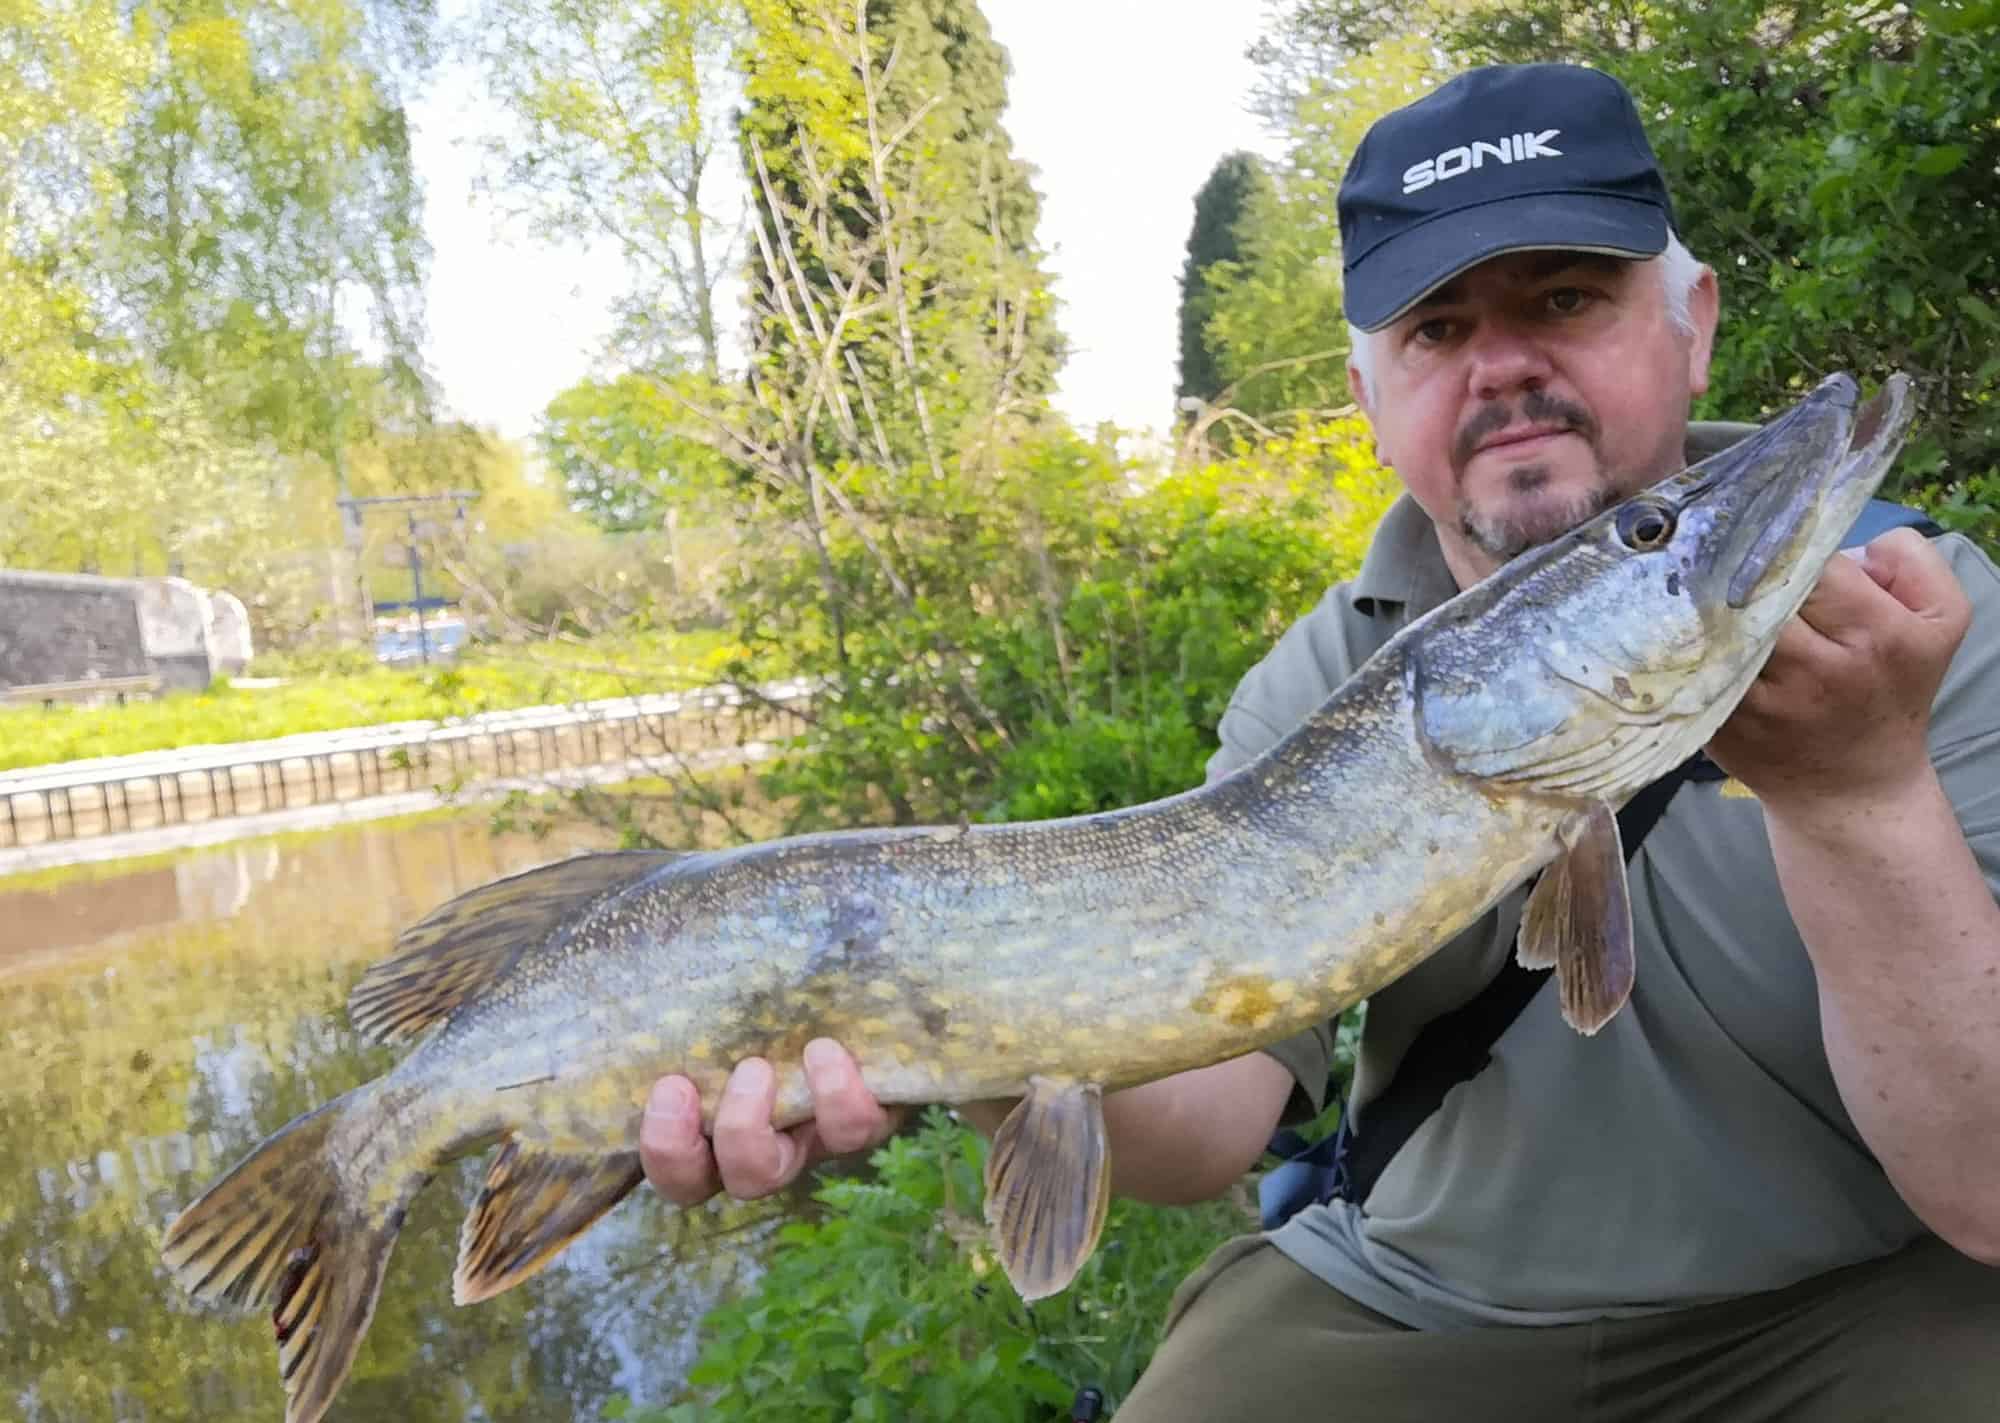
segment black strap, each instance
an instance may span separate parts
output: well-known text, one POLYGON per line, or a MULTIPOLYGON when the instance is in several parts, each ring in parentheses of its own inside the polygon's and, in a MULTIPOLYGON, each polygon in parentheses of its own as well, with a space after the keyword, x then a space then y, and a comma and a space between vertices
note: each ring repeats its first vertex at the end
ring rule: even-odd
MULTIPOLYGON (((1426 1024, 1416 1036, 1386 1090, 1368 1104, 1368 1131, 1356 1134, 1350 1130, 1351 1113, 1344 1113, 1336 1135, 1311 1146, 1289 1130, 1273 1138, 1270 1149, 1287 1159, 1259 1184, 1265 1229, 1272 1229, 1304 1205, 1336 1198, 1363 1203, 1394 1154, 1438 1107, 1451 1088, 1474 1077, 1490 1060, 1490 1048, 1538 992, 1553 970, 1524 970, 1510 952, 1501 971, 1478 995, 1457 1009, 1426 1024)), ((1618 815, 1624 854, 1628 864, 1679 788, 1688 781, 1723 780, 1724 772, 1700 752, 1634 796, 1618 815)), ((1920 511, 1880 499, 1870 501, 1841 545, 1854 548, 1895 527, 1913 527, 1932 538, 1944 531, 1920 511)))

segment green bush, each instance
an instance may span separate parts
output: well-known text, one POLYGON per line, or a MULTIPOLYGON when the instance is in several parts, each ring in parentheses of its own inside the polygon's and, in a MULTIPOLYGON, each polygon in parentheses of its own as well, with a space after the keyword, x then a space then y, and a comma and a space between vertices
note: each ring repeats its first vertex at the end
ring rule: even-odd
POLYGON ((1220 1241, 1255 1225, 1246 1200, 1232 1199, 1196 1208, 1161 1208, 1114 1201, 1099 1249, 1067 1291, 1030 1306, 1021 1304, 992 1255, 980 1213, 985 1140, 936 1108, 920 1124, 874 1153, 872 1179, 833 1181, 815 1192, 825 1217, 785 1227, 769 1270, 748 1295, 708 1315, 699 1359, 689 1376, 689 1396, 641 1423, 781 1418, 791 1423, 936 1418, 976 1423, 1039 1423, 1062 1416, 1079 1386, 1097 1386, 1113 1404, 1129 1391, 1148 1359, 1174 1288, 1220 1241))
POLYGON ((749 680, 783 670, 823 680, 816 725, 766 775, 767 787, 794 806, 793 830, 867 823, 1018 819, 1118 808, 1196 785, 1234 684, 1328 585, 1353 572, 1394 489, 1360 421, 1346 419, 1273 441, 1239 458, 1159 476, 1123 464, 1104 447, 1066 436, 1027 447, 990 480, 875 492, 866 469, 850 472, 846 497, 862 511, 873 497, 895 506, 869 538, 831 524, 822 549, 774 542, 756 551, 732 597, 745 654, 731 673, 749 680))
POLYGON ((1689 249, 1717 268, 1723 294, 1712 386, 1701 410, 1746 421, 1786 407, 1823 372, 1844 368, 1868 384, 1901 369, 1916 382, 1919 420, 1883 492, 1939 511, 1942 521, 2000 549, 2000 505, 1993 472, 2000 459, 2000 170, 2000 48, 1993 43, 2000 5, 1990 0, 1908 5, 1879 1, 1775 10, 1757 0, 1664 0, 1642 7, 1579 7, 1561 0, 1457 9, 1425 39, 1465 62, 1565 59, 1597 65, 1629 85, 1673 188, 1676 214, 1689 249))

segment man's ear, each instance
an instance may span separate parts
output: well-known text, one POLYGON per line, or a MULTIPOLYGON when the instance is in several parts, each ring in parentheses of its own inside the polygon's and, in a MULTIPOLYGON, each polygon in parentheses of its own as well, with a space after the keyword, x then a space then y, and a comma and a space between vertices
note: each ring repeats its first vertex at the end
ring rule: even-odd
POLYGON ((1719 286, 1712 267, 1703 264, 1699 277, 1689 292, 1688 315, 1693 328, 1688 351, 1690 393, 1700 397, 1708 388, 1714 338, 1719 318, 1719 286))

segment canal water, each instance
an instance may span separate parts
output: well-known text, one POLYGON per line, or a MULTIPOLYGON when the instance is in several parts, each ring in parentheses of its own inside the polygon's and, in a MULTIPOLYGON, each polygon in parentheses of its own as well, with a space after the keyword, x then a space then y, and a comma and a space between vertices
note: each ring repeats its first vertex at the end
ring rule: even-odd
MULTIPOLYGON (((176 1210, 273 1129, 389 1066, 395 1054, 363 1043, 345 1023, 346 991, 403 927, 440 902, 495 877, 587 847, 587 836, 492 836, 483 815, 378 824, 68 872, 66 878, 0 879, 0 1419, 34 1423, 268 1423, 283 1412, 269 1321, 191 1306, 158 1264, 158 1239, 176 1210)), ((597 1419, 614 1398, 665 1404, 679 1393, 704 1313, 750 1281, 779 1217, 773 1207, 726 1206, 678 1214, 643 1187, 536 1278, 488 1303, 459 1309, 449 1299, 460 1221, 484 1168, 474 1159, 444 1170, 418 1199, 392 1258, 377 1317, 330 1423, 491 1423, 597 1419)))

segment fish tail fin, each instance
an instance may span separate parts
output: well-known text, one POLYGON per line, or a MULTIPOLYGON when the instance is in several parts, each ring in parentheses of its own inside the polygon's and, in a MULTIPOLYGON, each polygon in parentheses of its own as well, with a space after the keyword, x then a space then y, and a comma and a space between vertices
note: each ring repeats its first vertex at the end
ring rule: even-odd
POLYGON ((195 1298, 245 1309, 270 1309, 287 1398, 286 1423, 318 1423, 345 1379, 374 1313, 387 1262, 409 1201, 430 1178, 427 1168, 411 1169, 387 1191, 352 1192, 327 1158, 329 1133, 367 1088, 363 1087, 300 1117, 263 1142, 172 1222, 163 1241, 162 1256, 177 1281, 195 1298))

